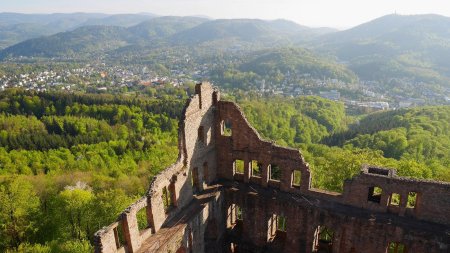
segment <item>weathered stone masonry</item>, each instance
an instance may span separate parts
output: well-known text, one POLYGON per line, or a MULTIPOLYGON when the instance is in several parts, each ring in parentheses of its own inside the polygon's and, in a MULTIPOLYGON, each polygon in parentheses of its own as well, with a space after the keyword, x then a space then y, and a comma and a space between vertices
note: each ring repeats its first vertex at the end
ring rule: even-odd
POLYGON ((128 252, 308 252, 365 253, 403 252, 414 253, 450 253, 450 183, 410 179, 396 176, 395 170, 367 166, 363 167, 360 174, 344 182, 344 190, 342 194, 312 188, 309 167, 298 150, 280 147, 271 142, 262 140, 256 130, 252 128, 237 105, 231 102, 221 101, 219 92, 207 83, 196 85, 196 94, 187 102, 179 128, 179 156, 177 162, 156 176, 152 182, 146 195, 123 212, 115 223, 95 233, 95 251, 99 253, 128 252), (147 219, 147 228, 139 230, 136 213, 144 209, 147 219))

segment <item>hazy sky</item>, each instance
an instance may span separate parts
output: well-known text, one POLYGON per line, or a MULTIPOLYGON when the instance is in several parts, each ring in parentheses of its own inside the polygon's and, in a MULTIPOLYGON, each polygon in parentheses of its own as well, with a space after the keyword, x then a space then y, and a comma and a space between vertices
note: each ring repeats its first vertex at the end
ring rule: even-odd
POLYGON ((128 13, 149 12, 161 15, 204 15, 215 18, 250 18, 273 19, 281 18, 292 20, 300 24, 317 27, 322 26, 345 28, 357 25, 383 15, 395 13, 402 14, 414 14, 433 13, 450 16, 450 0, 444 0, 0 0, 0 12, 48 13, 61 12, 91 12, 114 13, 128 13))

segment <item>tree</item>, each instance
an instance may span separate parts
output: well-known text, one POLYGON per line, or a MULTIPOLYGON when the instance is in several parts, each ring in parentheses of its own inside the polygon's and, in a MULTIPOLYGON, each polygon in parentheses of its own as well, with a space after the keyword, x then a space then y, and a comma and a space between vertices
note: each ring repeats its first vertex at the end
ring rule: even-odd
POLYGON ((0 186, 0 230, 3 238, 0 242, 0 248, 16 248, 29 237, 37 231, 36 226, 37 218, 39 215, 39 209, 40 203, 38 198, 35 193, 32 185, 22 177, 17 177, 0 186))
POLYGON ((61 219, 64 223, 59 225, 65 226, 63 224, 68 224, 68 232, 71 238, 79 239, 80 240, 87 239, 91 234, 91 229, 90 220, 91 212, 90 205, 94 198, 94 194, 90 190, 83 187, 78 187, 73 188, 68 188, 59 193, 57 202, 60 207, 60 215, 61 219))

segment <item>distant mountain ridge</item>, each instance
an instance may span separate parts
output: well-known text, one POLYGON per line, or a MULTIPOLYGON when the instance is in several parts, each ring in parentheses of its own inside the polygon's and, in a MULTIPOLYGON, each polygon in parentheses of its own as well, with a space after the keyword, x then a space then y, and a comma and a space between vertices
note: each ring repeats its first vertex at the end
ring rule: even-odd
POLYGON ((142 49, 165 47, 208 47, 211 52, 234 50, 252 51, 266 48, 289 47, 303 47, 327 56, 347 65, 362 80, 376 80, 388 86, 392 79, 404 79, 411 83, 437 83, 450 87, 450 18, 437 15, 387 15, 344 31, 338 31, 327 28, 311 28, 286 20, 232 19, 211 19, 200 17, 156 17, 151 14, 116 15, 94 14, 52 14, 47 16, 0 13, 0 47, 14 40, 25 40, 24 33, 33 38, 8 47, 0 52, 0 59, 23 56, 35 56, 48 57, 98 54, 120 52, 122 56, 128 53, 139 54, 142 49), (72 28, 56 34, 52 34, 66 27, 72 28), (18 23, 20 20, 31 23, 18 23), (42 21, 32 23, 38 19, 42 21))
POLYGON ((411 15, 405 16, 392 14, 376 19, 348 30, 325 35, 317 38, 314 43, 314 48, 336 56, 340 60, 348 63, 350 68, 364 79, 369 80, 392 78, 409 78, 419 82, 435 82, 448 83, 450 79, 450 18, 437 15, 411 15))
POLYGON ((34 56, 53 57, 57 56, 70 55, 76 52, 81 53, 104 52, 111 50, 118 49, 123 46, 136 44, 143 45, 153 45, 155 41, 162 41, 166 44, 173 45, 194 45, 205 43, 229 41, 231 39, 249 44, 256 43, 267 45, 279 44, 286 45, 298 41, 308 39, 321 34, 322 30, 316 32, 315 28, 308 28, 286 20, 264 21, 266 20, 248 19, 213 20, 195 17, 155 17, 131 27, 105 26, 84 26, 71 31, 60 33, 54 35, 28 40, 17 44, 0 51, 0 57, 34 56), (101 44, 107 45, 103 48, 99 47, 101 44))
POLYGON ((55 34, 59 32, 63 32, 70 31, 79 27, 93 25, 105 25, 129 27, 150 19, 156 17, 156 15, 148 13, 134 14, 113 14, 115 15, 96 13, 73 13, 35 14, 9 13, 0 13, 0 49, 4 48, 29 39, 55 34))

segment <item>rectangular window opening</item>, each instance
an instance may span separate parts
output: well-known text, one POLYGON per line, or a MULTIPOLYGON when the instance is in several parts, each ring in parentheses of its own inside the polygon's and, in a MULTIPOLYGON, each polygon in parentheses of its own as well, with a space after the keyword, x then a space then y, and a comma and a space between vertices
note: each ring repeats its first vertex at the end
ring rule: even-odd
POLYGON ((301 171, 299 170, 294 170, 292 173, 292 182, 291 186, 294 187, 300 187, 301 181, 301 171))
POLYGON ((389 171, 388 169, 372 167, 369 167, 368 169, 368 173, 382 175, 388 176, 389 175, 389 171))
POLYGON ((407 204, 407 208, 411 208, 414 209, 416 207, 417 203, 417 193, 415 192, 409 192, 408 195, 407 204))
POLYGON ((281 179, 281 168, 274 164, 271 164, 269 168, 270 172, 269 176, 271 177, 268 179, 275 181, 280 181, 281 179))
POLYGON ((228 209, 228 227, 231 227, 235 225, 238 221, 242 221, 243 219, 243 214, 242 210, 239 206, 235 204, 231 204, 229 208, 228 209))
POLYGON ((277 225, 277 230, 280 231, 286 232, 286 217, 281 215, 280 215, 276 218, 278 218, 277 225))
POLYGON ((400 194, 396 193, 392 193, 390 197, 389 205, 392 206, 399 206, 400 204, 401 197, 400 194))
POLYGON ((331 252, 333 247, 333 245, 334 231, 330 229, 325 226, 318 226, 315 231, 314 233, 313 250, 312 252, 331 252))
POLYGON ((382 189, 380 187, 374 186, 375 187, 370 187, 368 193, 368 201, 376 203, 380 203, 381 201, 382 189))
POLYGON ((241 221, 243 220, 243 210, 238 206, 236 206, 236 220, 241 221))
POLYGON ((223 120, 221 124, 222 134, 224 136, 232 136, 232 124, 230 120, 228 118, 227 120, 223 120))
POLYGON ((254 177, 261 177, 262 173, 262 164, 255 160, 252 160, 250 164, 251 168, 251 169, 252 174, 250 174, 254 177))
POLYGON ((242 160, 236 159, 238 160, 235 160, 233 165, 234 173, 239 174, 244 174, 244 161, 242 160))
POLYGON ((162 192, 162 198, 164 209, 166 213, 170 210, 171 204, 171 199, 170 194, 167 188, 168 187, 163 187, 162 192))
POLYGON ((125 235, 124 237, 123 227, 120 221, 118 226, 114 228, 114 233, 116 245, 117 250, 118 249, 126 246, 125 235))
POLYGON ((136 217, 138 222, 138 227, 139 231, 140 231, 149 227, 148 225, 146 208, 142 208, 136 213, 136 217))
POLYGON ((286 232, 287 230, 287 226, 286 217, 282 215, 274 214, 272 214, 268 221, 268 238, 267 236, 268 241, 274 241, 278 233, 279 235, 279 232, 286 232))

